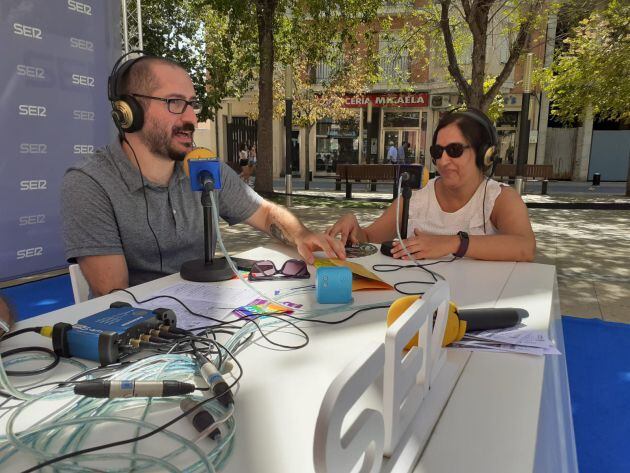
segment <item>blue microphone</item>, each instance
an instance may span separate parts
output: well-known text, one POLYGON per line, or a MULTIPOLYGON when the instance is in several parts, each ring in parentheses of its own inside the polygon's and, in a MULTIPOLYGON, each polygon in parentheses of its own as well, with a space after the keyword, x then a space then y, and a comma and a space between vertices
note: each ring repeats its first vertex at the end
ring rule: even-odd
POLYGON ((192 158, 188 161, 188 165, 191 187, 191 191, 203 191, 209 183, 213 184, 213 189, 221 189, 221 182, 220 163, 217 159, 201 158, 192 158))
POLYGON ((222 188, 221 175, 221 163, 208 148, 197 148, 185 155, 188 166, 184 168, 188 172, 192 191, 201 191, 201 204, 203 209, 204 225, 204 259, 198 259, 184 262, 180 269, 180 276, 185 280, 200 282, 209 282, 227 280, 232 277, 232 270, 225 258, 214 258, 214 254, 216 231, 213 227, 212 209, 211 197, 214 191, 222 188))

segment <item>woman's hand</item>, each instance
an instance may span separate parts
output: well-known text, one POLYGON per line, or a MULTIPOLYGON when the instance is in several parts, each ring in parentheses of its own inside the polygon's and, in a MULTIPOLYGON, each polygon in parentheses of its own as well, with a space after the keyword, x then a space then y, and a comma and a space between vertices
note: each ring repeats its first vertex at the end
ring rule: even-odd
MULTIPOLYGON (((459 236, 455 235, 433 235, 424 233, 415 228, 413 237, 405 239, 404 243, 408 251, 417 259, 433 259, 452 254, 458 250, 460 242, 459 236)), ((400 242, 396 242, 393 247, 392 252, 392 257, 406 260, 410 260, 400 242)))
POLYGON ((366 242, 368 241, 366 232, 361 228, 354 214, 349 213, 344 215, 331 227, 326 232, 326 234, 333 238, 340 234, 340 239, 342 244, 366 242))

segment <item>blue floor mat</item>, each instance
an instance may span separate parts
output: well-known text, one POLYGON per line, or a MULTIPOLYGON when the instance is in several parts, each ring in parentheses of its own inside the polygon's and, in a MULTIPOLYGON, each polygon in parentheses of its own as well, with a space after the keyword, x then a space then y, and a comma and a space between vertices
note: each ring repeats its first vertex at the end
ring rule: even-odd
POLYGON ((630 324, 607 322, 597 319, 587 319, 564 316, 562 318, 571 400, 579 469, 581 473, 601 473, 630 472, 630 324))
POLYGON ((74 299, 69 275, 62 275, 45 279, 5 288, 1 290, 2 294, 11 302, 17 314, 18 320, 22 320, 59 309, 74 304, 74 299))

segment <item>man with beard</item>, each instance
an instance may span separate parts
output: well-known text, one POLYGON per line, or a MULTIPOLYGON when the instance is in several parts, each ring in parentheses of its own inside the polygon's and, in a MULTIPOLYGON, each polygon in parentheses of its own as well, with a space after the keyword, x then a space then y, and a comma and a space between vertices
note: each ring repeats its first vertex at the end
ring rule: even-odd
MULTIPOLYGON (((106 294, 117 288, 125 288, 177 272, 183 262, 201 257, 204 253, 203 215, 199 194, 190 190, 190 182, 183 169, 182 162, 187 153, 193 149, 193 135, 197 122, 198 103, 192 81, 186 71, 172 60, 150 56, 144 56, 117 69, 124 72, 119 77, 114 69, 113 93, 110 80, 110 99, 113 103, 115 120, 121 133, 118 139, 72 166, 65 174, 62 189, 62 218, 66 257, 70 263, 78 262, 94 296, 106 294), (121 115, 115 115, 119 100, 134 102, 134 125, 126 129, 121 124, 121 115)), ((311 232, 289 211, 265 200, 251 189, 226 164, 221 165, 222 188, 218 193, 219 215, 231 225, 243 222, 297 248, 301 256, 309 263, 314 262, 313 251, 322 250, 330 257, 345 258, 343 244, 325 235, 311 232)))

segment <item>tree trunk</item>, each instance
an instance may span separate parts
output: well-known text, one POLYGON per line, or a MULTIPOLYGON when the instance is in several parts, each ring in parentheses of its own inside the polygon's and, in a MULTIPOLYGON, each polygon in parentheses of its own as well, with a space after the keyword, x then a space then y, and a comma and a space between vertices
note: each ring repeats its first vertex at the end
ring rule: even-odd
POLYGON ((258 29, 259 51, 260 62, 259 69, 259 100, 258 104, 259 112, 257 135, 257 164, 255 190, 259 192, 269 193, 273 192, 273 78, 274 56, 274 18, 278 0, 257 0, 256 9, 258 29))
POLYGON ((466 99, 466 103, 468 107, 475 108, 486 112, 490 102, 484 101, 484 93, 483 86, 485 78, 486 59, 487 37, 489 9, 493 2, 491 1, 476 1, 469 12, 466 16, 466 20, 468 24, 473 37, 473 41, 470 94, 466 99))
POLYGON ((477 108, 486 112, 493 100, 511 73, 526 44, 536 16, 544 5, 545 0, 528 0, 528 7, 515 38, 510 45, 510 56, 490 89, 484 93, 483 86, 485 78, 487 40, 490 9, 498 7, 493 4, 501 3, 500 8, 506 8, 505 3, 494 0, 478 0, 473 2, 468 0, 461 0, 461 9, 473 37, 472 68, 470 85, 466 80, 457 60, 449 18, 451 14, 451 0, 441 0, 441 12, 440 27, 444 39, 448 62, 448 70, 458 89, 464 98, 467 106, 477 108))

